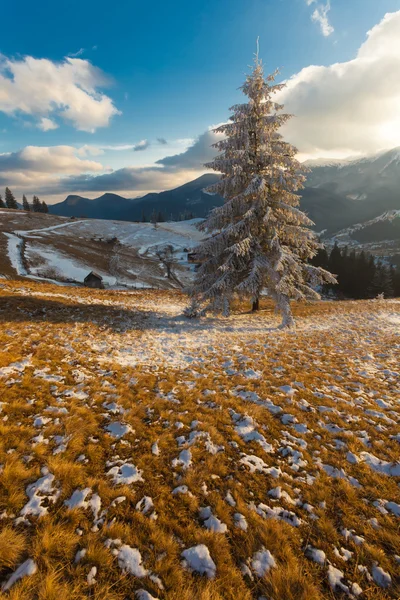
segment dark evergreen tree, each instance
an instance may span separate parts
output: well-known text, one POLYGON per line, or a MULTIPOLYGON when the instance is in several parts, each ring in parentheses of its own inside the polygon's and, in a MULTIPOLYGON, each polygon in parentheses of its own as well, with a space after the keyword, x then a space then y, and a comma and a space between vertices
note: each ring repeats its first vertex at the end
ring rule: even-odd
POLYGON ((41 212, 42 212, 46 214, 49 212, 48 207, 45 201, 42 201, 41 206, 41 212))
POLYGON ((5 189, 5 201, 7 208, 12 209, 18 209, 18 205, 16 200, 13 194, 10 189, 7 186, 5 189))
POLYGON ((28 201, 25 195, 23 195, 23 210, 27 211, 28 213, 30 210, 30 206, 28 201))
POLYGON ((318 266, 324 268, 324 269, 328 269, 329 257, 328 253, 325 247, 322 247, 318 252, 314 258, 313 257, 312 263, 314 266, 318 266))
POLYGON ((394 288, 392 278, 392 274, 390 268, 380 262, 376 267, 375 273, 373 278, 369 286, 368 290, 370 293, 371 297, 375 297, 381 294, 386 298, 392 297, 394 293, 394 288))
POLYGON ((1 193, 0 195, 0 208, 6 208, 6 206, 2 198, 1 193))
POLYGON ((391 268, 391 276, 393 284, 393 293, 394 297, 400 297, 400 268, 392 265, 391 268))
POLYGON ((42 205, 38 197, 34 195, 33 198, 32 204, 32 208, 33 212, 41 212, 42 205))
POLYGON ((355 297, 362 298, 367 288, 372 277, 370 272, 369 265, 369 261, 364 251, 355 257, 355 268, 353 271, 354 282, 355 288, 355 297))

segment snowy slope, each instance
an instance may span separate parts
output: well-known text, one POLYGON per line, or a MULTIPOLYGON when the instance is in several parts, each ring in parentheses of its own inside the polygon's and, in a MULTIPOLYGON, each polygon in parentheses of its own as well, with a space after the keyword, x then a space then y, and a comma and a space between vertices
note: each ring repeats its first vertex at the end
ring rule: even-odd
MULTIPOLYGON (((173 247, 174 265, 173 271, 181 285, 185 285, 192 274, 194 267, 187 262, 187 253, 205 236, 196 228, 201 219, 179 222, 163 223, 156 226, 149 223, 136 223, 100 220, 71 220, 55 223, 48 226, 29 228, 31 224, 24 212, 19 215, 14 212, 12 220, 12 230, 3 232, 7 239, 7 254, 9 262, 16 275, 66 282, 81 283, 91 270, 98 272, 107 286, 160 287, 172 288, 178 284, 166 279, 165 269, 157 255, 157 251, 168 245, 173 247)), ((46 224, 45 218, 41 223, 46 224)))

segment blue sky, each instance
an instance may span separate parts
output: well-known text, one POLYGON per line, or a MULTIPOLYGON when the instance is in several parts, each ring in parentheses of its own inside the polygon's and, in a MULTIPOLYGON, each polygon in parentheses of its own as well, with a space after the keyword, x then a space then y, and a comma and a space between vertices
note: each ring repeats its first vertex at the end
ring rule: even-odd
MULTIPOLYGON (((329 66, 354 59, 365 40, 367 32, 380 23, 386 14, 400 10, 399 0, 313 0, 215 0, 160 2, 139 2, 135 0, 120 0, 112 5, 101 0, 74 0, 58 3, 41 0, 35 1, 7 2, 2 8, 2 21, 7 24, 0 35, 0 52, 3 62, 3 77, 17 81, 17 70, 11 74, 5 60, 26 68, 20 71, 21 89, 10 91, 10 98, 2 104, 2 92, 0 87, 0 153, 16 155, 27 147, 50 148, 62 145, 78 149, 89 146, 98 150, 80 150, 79 157, 86 160, 78 169, 81 179, 85 173, 102 173, 99 167, 91 168, 90 161, 101 165, 107 170, 134 167, 148 168, 163 157, 181 153, 212 125, 227 120, 229 106, 240 98, 239 86, 252 59, 256 37, 260 36, 260 54, 268 71, 281 67, 281 78, 289 78, 310 65, 329 66), (36 83, 49 64, 58 65, 68 56, 76 61, 73 68, 76 86, 68 93, 75 104, 72 117, 66 119, 60 104, 63 100, 63 86, 71 84, 71 73, 56 74, 54 99, 48 90, 53 84, 45 83, 48 100, 49 110, 30 99, 30 76, 36 83), (81 101, 76 92, 88 75, 80 72, 91 68, 90 77, 95 89, 89 89, 88 96, 103 93, 108 103, 100 106, 81 101), (26 66, 26 57, 50 61, 26 66), (135 152, 133 146, 144 140, 145 150, 135 152), (91 123, 85 126, 85 110, 91 123), (156 138, 163 138, 168 144, 157 142, 156 138), (13 100, 20 107, 13 111, 13 100), (115 151, 112 147, 127 147, 115 151)), ((37 178, 37 188, 51 198, 64 196, 64 190, 44 184, 44 175, 37 178)), ((346 143, 331 149, 331 153, 361 153, 362 148, 346 143)), ((78 173, 72 165, 70 174, 65 164, 58 173, 63 179, 78 173)), ((0 183, 10 170, 11 158, 4 167, 0 166, 0 183)), ((315 152, 304 150, 311 156, 330 149, 318 143, 315 152)), ((34 190, 34 179, 26 189, 32 194, 34 190)), ((22 179, 17 177, 15 185, 23 189, 22 179)), ((127 186, 126 193, 136 186, 127 186)), ((162 184, 155 182, 154 190, 162 184)))

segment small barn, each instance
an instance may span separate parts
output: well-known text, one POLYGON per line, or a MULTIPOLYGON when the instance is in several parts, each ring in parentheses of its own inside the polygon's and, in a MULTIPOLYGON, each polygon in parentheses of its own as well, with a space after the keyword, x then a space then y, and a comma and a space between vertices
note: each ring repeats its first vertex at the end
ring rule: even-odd
POLYGON ((86 287, 102 289, 104 288, 103 279, 100 275, 93 271, 92 271, 85 277, 84 282, 84 284, 86 287))

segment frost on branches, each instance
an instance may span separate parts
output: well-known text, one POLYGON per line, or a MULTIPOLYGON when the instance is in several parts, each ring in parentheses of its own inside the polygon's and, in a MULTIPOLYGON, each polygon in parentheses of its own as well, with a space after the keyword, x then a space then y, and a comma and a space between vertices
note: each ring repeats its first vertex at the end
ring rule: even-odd
POLYGON ((200 227, 211 235, 194 251, 201 263, 191 290, 192 303, 185 314, 193 316, 203 309, 229 314, 229 307, 234 296, 250 298, 253 303, 257 303, 262 290, 266 289, 282 315, 282 326, 289 327, 294 324, 289 299, 319 299, 316 287, 324 283, 335 283, 335 278, 327 271, 309 264, 308 259, 315 255, 319 245, 314 233, 308 228, 314 223, 298 208, 300 197, 297 192, 303 187, 302 165, 295 159, 296 148, 284 141, 278 131, 281 126, 288 121, 290 115, 281 113, 283 106, 276 103, 272 97, 285 86, 274 82, 277 72, 265 79, 262 64, 257 55, 252 71, 241 88, 249 99, 247 103, 233 106, 229 122, 216 128, 214 132, 224 134, 224 139, 214 144, 220 154, 205 166, 223 174, 221 180, 209 188, 208 192, 219 193, 225 200, 224 205, 213 210, 200 227))

